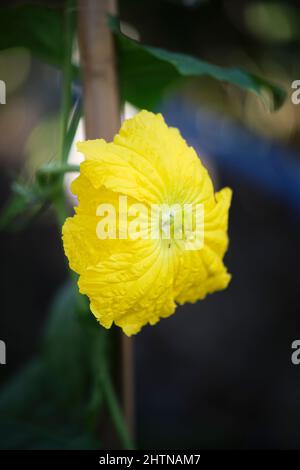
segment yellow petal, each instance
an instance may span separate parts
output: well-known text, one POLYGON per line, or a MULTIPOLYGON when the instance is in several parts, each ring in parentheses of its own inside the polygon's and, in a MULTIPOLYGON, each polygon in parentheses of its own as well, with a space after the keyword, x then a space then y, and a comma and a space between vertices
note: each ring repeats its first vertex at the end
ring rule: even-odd
MULTIPOLYGON (((110 204, 116 208, 116 230, 118 230, 118 208, 119 196, 118 194, 103 187, 96 190, 85 176, 81 175, 73 181, 71 188, 72 192, 79 198, 79 205, 75 208, 76 214, 72 217, 67 218, 62 229, 63 241, 65 253, 68 258, 71 269, 80 274, 90 266, 95 266, 101 260, 112 254, 125 249, 132 243, 131 240, 113 239, 100 240, 97 234, 97 225, 99 221, 97 214, 97 209, 101 203, 110 204)), ((136 203, 136 200, 128 198, 128 204, 136 203)))
POLYGON ((80 171, 91 183, 96 189, 104 186, 108 189, 130 196, 140 201, 147 203, 152 203, 159 202, 163 199, 166 190, 163 181, 160 180, 152 165, 146 160, 139 158, 132 150, 101 140, 95 140, 77 143, 78 150, 84 154, 87 159, 80 165, 80 171))
POLYGON ((189 147, 177 129, 167 126, 161 114, 154 114, 144 110, 132 118, 125 121, 120 129, 119 134, 115 136, 114 143, 132 151, 143 161, 147 161, 155 168, 156 172, 159 176, 157 183, 162 180, 167 190, 167 194, 164 194, 163 202, 171 204, 179 201, 184 202, 204 201, 213 194, 213 189, 211 181, 206 170, 192 147, 189 147))
POLYGON ((167 253, 161 250, 160 241, 155 242, 151 241, 138 241, 132 244, 131 250, 113 255, 98 263, 95 267, 87 269, 81 277, 79 282, 80 292, 88 295, 91 301, 91 310, 103 326, 110 327, 113 321, 128 335, 136 333, 147 323, 154 324, 162 317, 171 315, 175 309, 175 305, 173 297, 172 272, 172 266, 167 253))
POLYGON ((224 265, 222 259, 227 248, 228 244, 227 228, 228 222, 228 211, 231 199, 231 190, 225 187, 206 203, 204 209, 204 245, 202 249, 194 251, 183 251, 179 253, 177 249, 176 272, 174 286, 174 293, 176 301, 181 304, 187 302, 193 302, 206 297, 206 295, 219 290, 225 289, 230 281, 231 277, 224 265))

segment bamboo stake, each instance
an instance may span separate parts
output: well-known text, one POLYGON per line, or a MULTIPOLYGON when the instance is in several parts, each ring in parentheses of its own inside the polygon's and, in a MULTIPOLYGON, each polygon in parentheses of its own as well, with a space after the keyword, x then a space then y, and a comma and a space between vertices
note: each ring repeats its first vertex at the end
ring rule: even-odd
MULTIPOLYGON (((90 139, 101 138, 110 141, 120 128, 120 107, 115 64, 114 43, 112 35, 107 24, 107 14, 116 14, 116 0, 78 0, 78 33, 81 63, 83 74, 84 113, 86 137, 90 139)), ((133 360, 132 341, 117 331, 116 338, 118 354, 116 368, 116 379, 118 395, 121 401, 126 424, 131 434, 133 433, 134 419, 133 376, 133 360)))
POLYGON ((86 136, 89 140, 101 137, 107 140, 111 140, 118 130, 120 126, 120 111, 115 64, 113 37, 107 25, 107 17, 108 13, 116 12, 116 5, 115 0, 79 0, 79 42, 81 61, 83 72, 84 100, 84 109, 86 136))

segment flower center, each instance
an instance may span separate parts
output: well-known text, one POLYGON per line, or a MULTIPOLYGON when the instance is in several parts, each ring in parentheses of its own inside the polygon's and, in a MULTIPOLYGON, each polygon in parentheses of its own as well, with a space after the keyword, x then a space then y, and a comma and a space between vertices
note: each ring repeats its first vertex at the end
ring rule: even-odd
POLYGON ((171 207, 162 208, 161 213, 161 234, 163 239, 169 239, 167 240, 176 239, 182 239, 183 231, 183 223, 182 210, 181 205, 177 204, 171 207))

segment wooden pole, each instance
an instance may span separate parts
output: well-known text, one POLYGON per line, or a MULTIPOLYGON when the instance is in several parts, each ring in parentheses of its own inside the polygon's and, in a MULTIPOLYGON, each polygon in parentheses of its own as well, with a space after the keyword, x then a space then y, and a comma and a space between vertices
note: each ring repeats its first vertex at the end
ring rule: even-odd
POLYGON ((115 59, 113 38, 107 24, 107 16, 109 13, 116 12, 116 0, 79 0, 79 29, 78 27, 81 64, 83 71, 84 110, 86 137, 89 139, 93 139, 101 137, 109 141, 118 132, 120 125, 120 109, 115 66, 115 59))
MULTIPOLYGON (((111 141, 120 128, 120 107, 117 78, 115 63, 115 51, 113 37, 107 23, 107 14, 116 14, 116 0, 78 0, 78 35, 81 65, 83 74, 83 103, 86 138, 90 139, 101 138, 111 141)), ((118 330, 115 334, 115 339, 117 354, 115 365, 115 382, 117 386, 117 391, 122 407, 128 429, 133 435, 134 419, 133 372, 133 358, 132 341, 118 330)))

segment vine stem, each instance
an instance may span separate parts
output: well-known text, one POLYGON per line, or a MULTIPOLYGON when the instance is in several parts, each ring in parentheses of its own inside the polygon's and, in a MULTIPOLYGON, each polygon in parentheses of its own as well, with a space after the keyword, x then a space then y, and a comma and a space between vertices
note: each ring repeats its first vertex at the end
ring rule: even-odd
POLYGON ((113 386, 110 374, 106 367, 103 376, 102 385, 103 395, 109 409, 111 417, 114 423, 115 428, 118 434, 120 440, 124 448, 130 450, 134 450, 134 445, 128 432, 126 424, 124 420, 123 414, 116 395, 115 390, 113 386))
POLYGON ((57 166, 52 164, 51 164, 40 167, 37 172, 37 176, 48 175, 63 175, 70 172, 79 172, 80 170, 80 166, 75 164, 65 164, 57 166))
MULTIPOLYGON (((64 60, 62 82, 62 98, 60 122, 59 149, 59 162, 63 165, 66 161, 68 156, 68 152, 66 152, 66 142, 69 119, 72 100, 72 93, 71 89, 72 85, 72 62, 73 40, 75 22, 74 21, 74 9, 73 0, 66 0, 64 12, 64 60)), ((58 190, 53 200, 59 225, 62 226, 67 216, 67 210, 63 188, 63 175, 57 180, 58 190)))
POLYGON ((65 46, 64 55, 63 75, 62 92, 61 124, 60 127, 60 159, 61 163, 65 163, 67 159, 68 155, 65 151, 65 142, 67 134, 72 98, 72 62, 73 40, 75 21, 73 0, 66 0, 64 15, 65 46))

